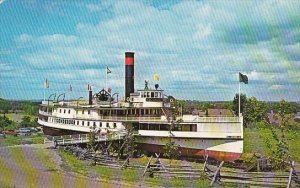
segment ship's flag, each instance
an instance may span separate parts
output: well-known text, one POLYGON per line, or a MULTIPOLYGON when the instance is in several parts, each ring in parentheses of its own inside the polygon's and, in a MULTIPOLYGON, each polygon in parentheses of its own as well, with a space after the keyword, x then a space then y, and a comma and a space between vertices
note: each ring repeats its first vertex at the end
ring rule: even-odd
POLYGON ((89 83, 88 86, 88 91, 92 91, 92 87, 89 83))
POLYGON ((155 81, 159 81, 160 79, 158 74, 156 74, 158 73, 154 74, 154 79, 155 81))
POLYGON ((107 74, 111 73, 111 71, 107 66, 107 74))
POLYGON ((239 82, 244 82, 242 83, 248 84, 248 79, 247 75, 245 75, 239 72, 239 82))
POLYGON ((46 79, 44 85, 45 88, 49 88, 49 83, 48 79, 46 79))

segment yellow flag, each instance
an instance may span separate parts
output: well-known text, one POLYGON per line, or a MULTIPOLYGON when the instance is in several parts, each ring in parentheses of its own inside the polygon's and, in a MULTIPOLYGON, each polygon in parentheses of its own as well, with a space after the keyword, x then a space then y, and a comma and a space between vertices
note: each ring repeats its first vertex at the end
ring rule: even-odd
POLYGON ((158 74, 156 74, 158 73, 154 74, 154 79, 155 81, 159 81, 160 79, 158 74))

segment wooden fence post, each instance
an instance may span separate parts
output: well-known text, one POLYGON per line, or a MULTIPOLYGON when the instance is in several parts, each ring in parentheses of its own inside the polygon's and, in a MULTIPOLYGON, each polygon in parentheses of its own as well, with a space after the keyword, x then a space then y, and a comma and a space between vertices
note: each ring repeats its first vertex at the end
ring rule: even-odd
POLYGON ((291 184, 292 177, 294 165, 294 161, 292 161, 289 175, 289 180, 288 181, 287 188, 290 188, 291 184))
POLYGON ((126 159, 121 167, 121 169, 126 168, 127 168, 127 167, 129 164, 129 160, 130 156, 128 156, 127 159, 126 159))
POLYGON ((148 162, 144 170, 143 175, 144 176, 147 170, 150 166, 150 163, 153 157, 152 155, 148 162))
POLYGON ((210 185, 212 186, 215 181, 216 181, 217 177, 220 177, 220 170, 222 166, 224 163, 224 161, 222 161, 219 166, 216 170, 214 174, 213 178, 210 185))
POLYGON ((204 157, 205 161, 204 164, 203 171, 206 172, 206 167, 208 159, 208 155, 205 155, 204 157))

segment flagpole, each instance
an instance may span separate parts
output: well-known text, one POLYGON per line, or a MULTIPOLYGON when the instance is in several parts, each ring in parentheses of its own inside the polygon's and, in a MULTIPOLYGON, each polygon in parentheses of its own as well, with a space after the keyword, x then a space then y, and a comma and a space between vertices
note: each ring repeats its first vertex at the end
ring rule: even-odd
POLYGON ((69 87, 69 91, 70 95, 69 93, 69 99, 71 103, 72 97, 72 87, 70 83, 69 87))
POLYGON ((238 116, 240 117, 240 109, 241 111, 240 107, 241 108, 240 104, 241 106, 240 101, 240 80, 239 82, 239 112, 238 116))
POLYGON ((105 71, 106 72, 106 76, 105 89, 107 92, 107 70, 108 66, 105 71))

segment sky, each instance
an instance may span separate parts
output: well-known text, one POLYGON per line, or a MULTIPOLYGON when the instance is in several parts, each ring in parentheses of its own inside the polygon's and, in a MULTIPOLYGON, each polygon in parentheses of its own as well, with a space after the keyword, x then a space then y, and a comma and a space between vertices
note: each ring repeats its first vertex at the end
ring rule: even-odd
POLYGON ((93 91, 98 92, 106 86, 106 66, 112 71, 107 76, 107 86, 111 88, 113 93, 118 93, 121 99, 124 95, 124 82, 125 72, 124 65, 125 51, 135 52, 135 89, 143 89, 145 80, 149 80, 149 86, 154 88, 154 74, 158 74, 160 78, 159 82, 160 88, 165 90, 165 94, 180 99, 208 101, 231 101, 239 90, 238 72, 248 75, 248 84, 240 83, 241 92, 249 97, 254 96, 259 100, 270 101, 286 100, 300 102, 300 0, 290 0, 228 1, 222 0, 200 1, 187 0, 183 1, 159 1, 153 0, 137 1, 92 1, 28 0, 24 1, 16 0, 0 0, 0 98, 23 100, 42 99, 44 95, 48 98, 52 93, 60 94, 66 93, 66 99, 83 97, 87 99, 87 84, 92 85, 93 91), (45 79, 49 80, 49 89, 44 88, 45 79), (72 92, 68 91, 71 84, 72 92))

